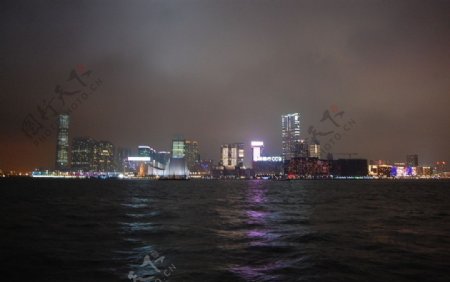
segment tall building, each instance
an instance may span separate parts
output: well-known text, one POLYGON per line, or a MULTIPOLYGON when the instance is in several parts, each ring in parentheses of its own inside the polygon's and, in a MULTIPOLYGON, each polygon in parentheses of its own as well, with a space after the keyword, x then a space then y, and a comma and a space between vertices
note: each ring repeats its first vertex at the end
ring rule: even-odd
POLYGON ((242 143, 235 143, 231 144, 226 144, 221 146, 221 165, 222 165, 227 169, 235 169, 236 167, 243 168, 244 158, 244 144, 242 143))
POLYGON ((283 160, 281 156, 266 156, 264 153, 264 141, 251 141, 252 153, 252 165, 253 171, 256 177, 261 176, 270 176, 281 175, 283 172, 283 160))
POLYGON ((189 170, 193 170, 195 167, 196 163, 200 162, 200 157, 198 143, 199 142, 195 141, 185 140, 185 144, 184 148, 185 152, 185 156, 187 164, 189 170))
POLYGON ((114 146, 111 142, 107 141, 100 141, 95 143, 94 148, 93 170, 98 171, 110 172, 115 170, 114 155, 114 146))
POLYGON ((88 171, 92 169, 92 165, 94 157, 94 152, 95 140, 89 137, 77 137, 72 140, 71 153, 71 170, 77 170, 88 171))
POLYGON ((176 139, 172 140, 172 158, 176 158, 176 159, 185 157, 185 140, 183 139, 176 139))
POLYGON ((281 116, 282 126, 282 154, 283 158, 288 160, 292 158, 297 157, 299 154, 298 149, 299 151, 299 144, 301 143, 300 136, 300 117, 299 113, 292 113, 290 114, 286 114, 281 116))
POLYGON ((117 150, 116 155, 115 153, 116 158, 115 162, 118 170, 120 171, 124 171, 127 170, 126 164, 127 164, 128 157, 131 156, 131 150, 128 148, 119 147, 117 150))
POLYGON ((55 168, 58 170, 67 170, 69 167, 69 115, 65 114, 60 114, 58 117, 57 145, 56 150, 56 161, 55 168))
POLYGON ((309 147, 308 143, 304 140, 300 140, 300 142, 297 147, 296 152, 296 157, 301 157, 305 158, 309 157, 309 147))
POLYGON ((264 145, 263 141, 253 141, 251 142, 252 154, 252 161, 255 162, 260 160, 263 155, 264 145))
POLYGON ((177 138, 172 140, 172 155, 167 164, 164 172, 164 176, 169 178, 173 178, 175 179, 189 177, 189 171, 186 160, 185 139, 177 138))
POLYGON ((320 145, 316 144, 313 144, 309 145, 309 157, 312 158, 320 158, 321 156, 320 145))
POLYGON ((412 155, 407 155, 406 158, 406 165, 409 167, 417 167, 419 165, 418 162, 418 155, 416 154, 410 154, 412 155))

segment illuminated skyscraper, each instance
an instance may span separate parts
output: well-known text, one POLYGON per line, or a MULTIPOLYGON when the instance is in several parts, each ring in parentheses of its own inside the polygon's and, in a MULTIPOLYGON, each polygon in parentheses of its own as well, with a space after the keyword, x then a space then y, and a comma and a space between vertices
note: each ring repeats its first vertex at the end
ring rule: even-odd
POLYGON ((316 144, 312 144, 310 145, 309 146, 309 157, 314 158, 320 158, 321 153, 320 149, 320 145, 316 144))
POLYGON ((299 113, 292 113, 290 114, 286 114, 281 116, 282 126, 282 156, 286 159, 290 159, 299 155, 299 144, 301 143, 300 136, 300 117, 299 113))
POLYGON ((71 149, 71 170, 78 170, 87 171, 91 170, 94 156, 94 150, 95 140, 91 138, 87 137, 78 137, 73 139, 71 149))
POLYGON ((60 114, 58 117, 57 145, 56 150, 56 161, 55 168, 58 170, 67 170, 69 167, 69 158, 68 160, 69 154, 69 115, 65 114, 60 114))
POLYGON ((94 148, 94 152, 93 169, 96 171, 101 171, 110 172, 115 170, 114 153, 114 146, 111 142, 107 141, 100 141, 95 143, 94 148))
POLYGON ((185 148, 184 146, 185 152, 185 156, 187 164, 189 170, 193 170, 194 169, 196 164, 200 161, 200 157, 198 143, 199 142, 195 141, 185 140, 185 148))
POLYGON ((141 157, 152 157, 152 153, 155 151, 151 147, 143 145, 139 145, 138 148, 138 156, 141 157))
POLYGON ((260 160, 263 154, 264 145, 263 141, 253 141, 251 142, 252 152, 252 161, 255 162, 260 160))
POLYGON ((185 140, 180 138, 172 139, 172 156, 168 162, 168 167, 167 165, 163 175, 166 177, 178 179, 179 177, 183 178, 189 176, 189 168, 188 170, 186 159, 185 140))
POLYGON ((226 144, 221 146, 221 164, 227 169, 234 169, 237 167, 241 168, 245 165, 243 165, 244 161, 244 144, 242 143, 234 143, 232 144, 226 144))
POLYGON ((185 140, 183 139, 176 139, 172 140, 172 158, 176 158, 176 159, 185 157, 185 140))

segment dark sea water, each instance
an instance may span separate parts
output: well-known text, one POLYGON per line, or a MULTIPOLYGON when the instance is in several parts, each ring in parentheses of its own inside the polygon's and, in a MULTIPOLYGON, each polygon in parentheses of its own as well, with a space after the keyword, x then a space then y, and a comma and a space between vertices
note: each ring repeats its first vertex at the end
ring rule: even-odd
POLYGON ((0 184, 0 257, 2 281, 134 281, 186 281, 441 281, 450 281, 450 182, 442 181, 163 181, 118 181, 27 179, 1 179, 0 184))

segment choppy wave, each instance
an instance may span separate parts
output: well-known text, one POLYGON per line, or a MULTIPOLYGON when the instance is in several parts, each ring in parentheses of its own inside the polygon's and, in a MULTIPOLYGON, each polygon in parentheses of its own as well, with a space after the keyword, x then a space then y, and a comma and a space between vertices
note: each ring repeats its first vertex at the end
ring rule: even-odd
POLYGON ((117 181, 16 179, 0 181, 1 249, 2 278, 6 281, 32 280, 37 281, 131 281, 138 278, 168 281, 450 281, 450 182, 440 181, 298 181, 286 182, 264 181, 117 181))

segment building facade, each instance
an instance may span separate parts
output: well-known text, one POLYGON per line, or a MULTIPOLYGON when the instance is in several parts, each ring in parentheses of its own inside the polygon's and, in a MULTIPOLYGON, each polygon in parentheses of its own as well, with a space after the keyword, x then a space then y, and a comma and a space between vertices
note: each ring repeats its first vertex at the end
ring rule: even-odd
POLYGON ((172 158, 176 158, 176 159, 185 157, 185 140, 183 139, 176 139, 172 140, 172 158))
POLYGON ((312 144, 310 145, 309 146, 309 152, 308 156, 312 158, 320 158, 321 156, 320 145, 316 144, 312 144))
POLYGON ((230 169, 243 168, 244 166, 244 144, 242 143, 234 143, 230 144, 225 144, 221 146, 221 165, 226 169, 230 169))
POLYGON ((299 146, 301 142, 300 135, 300 117, 299 113, 293 113, 289 114, 281 115, 282 134, 282 155, 284 159, 288 160, 295 157, 299 156, 299 146))
POLYGON ((129 148, 119 147, 116 152, 115 156, 116 160, 115 159, 116 166, 118 171, 123 171, 121 172, 127 171, 127 161, 129 156, 131 156, 131 151, 129 148))
POLYGON ((143 157, 151 157, 155 152, 156 151, 149 146, 143 145, 139 145, 138 148, 138 156, 143 157))
POLYGON ((196 166, 196 163, 200 162, 200 156, 198 143, 197 141, 185 140, 185 146, 184 148, 185 152, 185 156, 188 168, 192 172, 196 166))
POLYGON ((264 141, 251 141, 252 155, 252 167, 254 176, 258 177, 259 176, 279 176, 283 174, 283 160, 281 156, 266 156, 264 153, 264 141))
POLYGON ((69 123, 70 119, 68 114, 62 114, 58 116, 57 142, 56 153, 56 161, 55 166, 56 170, 69 170, 69 123))
POLYGON ((105 172, 110 172, 115 171, 114 152, 114 146, 111 142, 107 141, 99 141, 95 143, 94 150, 93 169, 94 171, 105 172))
POLYGON ((79 171, 91 171, 94 157, 94 152, 95 140, 89 137, 77 137, 72 140, 71 151, 71 169, 79 171))

